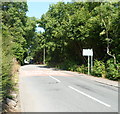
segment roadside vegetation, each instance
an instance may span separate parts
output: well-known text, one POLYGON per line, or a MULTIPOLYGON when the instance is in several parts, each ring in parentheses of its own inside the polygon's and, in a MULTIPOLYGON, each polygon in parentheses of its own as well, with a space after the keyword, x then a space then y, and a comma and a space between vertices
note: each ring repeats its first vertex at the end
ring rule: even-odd
POLYGON ((28 11, 27 4, 26 2, 3 2, 2 5, 2 44, 2 83, 2 94, 3 102, 6 103, 6 99, 8 98, 12 99, 14 98, 10 95, 14 92, 16 93, 18 90, 17 91, 18 77, 18 73, 20 65, 24 65, 24 60, 27 56, 28 52, 28 45, 31 40, 30 39, 32 36, 33 38, 32 34, 34 35, 36 26, 36 22, 32 23, 32 20, 36 19, 34 18, 30 18, 26 16, 26 12, 28 11))
MULTIPOLYGON (((104 78, 107 78, 111 80, 118 81, 120 77, 119 68, 120 68, 120 64, 115 64, 113 63, 113 59, 110 59, 105 63, 101 61, 95 60, 94 63, 93 70, 91 70, 91 75, 104 78)), ((88 69, 87 64, 83 65, 85 64, 79 65, 75 63, 71 63, 70 61, 67 61, 61 64, 54 64, 54 66, 51 62, 50 65, 48 62, 48 66, 50 66, 65 70, 73 71, 85 74, 88 74, 88 69)))
POLYGON ((89 48, 93 49, 94 55, 94 66, 91 74, 95 76, 107 78, 113 80, 119 80, 120 76, 119 72, 120 70, 120 3, 116 2, 116 3, 84 2, 73 2, 69 3, 59 2, 56 4, 52 4, 49 8, 48 12, 42 15, 42 19, 37 19, 34 17, 27 17, 26 13, 28 10, 26 2, 3 2, 2 5, 2 91, 4 101, 9 96, 10 92, 15 90, 15 86, 17 82, 12 81, 19 69, 18 65, 24 65, 24 60, 27 59, 33 58, 35 63, 41 64, 43 60, 43 50, 45 47, 46 59, 46 65, 53 66, 58 68, 72 71, 76 71, 82 73, 87 73, 87 57, 82 56, 82 49, 89 48), (36 24, 40 24, 38 26, 44 28, 45 32, 44 33, 40 32, 36 32, 36 24))
POLYGON ((86 3, 80 2, 75 2, 67 3, 59 2, 59 3, 51 5, 47 13, 46 12, 38 22, 40 27, 44 28, 45 32, 40 34, 39 39, 40 37, 40 44, 39 48, 35 50, 34 57, 38 59, 38 55, 42 58, 43 48, 47 49, 46 50, 46 62, 48 65, 63 69, 74 71, 77 71, 83 73, 87 73, 87 57, 83 56, 82 54, 82 50, 85 49, 93 49, 94 55, 94 65, 93 70, 91 74, 95 76, 107 78, 113 80, 118 80, 120 76, 119 72, 120 70, 120 33, 120 3, 116 3, 110 2, 112 3, 105 2, 107 3, 95 2, 84 2, 86 3), (38 54, 36 56, 36 53, 40 53, 38 54))

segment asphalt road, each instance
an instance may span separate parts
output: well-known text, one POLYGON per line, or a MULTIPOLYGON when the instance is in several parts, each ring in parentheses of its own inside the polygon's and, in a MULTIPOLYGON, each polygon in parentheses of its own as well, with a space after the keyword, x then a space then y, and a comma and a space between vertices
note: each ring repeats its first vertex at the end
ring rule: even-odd
POLYGON ((118 112, 118 88, 103 84, 96 82, 92 80, 88 79, 81 75, 77 75, 73 73, 68 72, 68 73, 63 71, 57 70, 51 68, 47 68, 43 66, 37 65, 25 65, 27 66, 22 66, 20 70, 20 77, 19 75, 20 80, 19 84, 20 90, 20 96, 21 108, 22 112, 118 112))

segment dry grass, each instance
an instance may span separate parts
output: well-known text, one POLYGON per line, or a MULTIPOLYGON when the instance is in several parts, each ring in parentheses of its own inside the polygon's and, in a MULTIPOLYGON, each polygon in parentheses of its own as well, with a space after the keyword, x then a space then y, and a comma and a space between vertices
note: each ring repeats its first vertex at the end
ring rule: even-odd
POLYGON ((14 57, 13 61, 12 72, 11 71, 12 75, 12 79, 15 84, 19 83, 18 82, 19 76, 18 72, 19 74, 19 70, 20 66, 16 59, 14 57))

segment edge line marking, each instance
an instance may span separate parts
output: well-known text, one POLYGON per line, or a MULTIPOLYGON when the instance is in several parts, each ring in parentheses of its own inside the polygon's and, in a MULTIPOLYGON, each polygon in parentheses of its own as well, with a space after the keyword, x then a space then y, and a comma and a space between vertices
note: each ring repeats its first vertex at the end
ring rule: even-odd
POLYGON ((57 79, 52 76, 48 76, 50 77, 58 82, 62 82, 61 81, 57 79))
POLYGON ((79 93, 80 93, 85 96, 87 96, 87 97, 92 99, 108 107, 110 107, 112 106, 108 104, 103 102, 104 101, 101 101, 85 93, 81 91, 78 91, 80 90, 73 88, 75 87, 69 86, 68 87, 74 90, 79 93))

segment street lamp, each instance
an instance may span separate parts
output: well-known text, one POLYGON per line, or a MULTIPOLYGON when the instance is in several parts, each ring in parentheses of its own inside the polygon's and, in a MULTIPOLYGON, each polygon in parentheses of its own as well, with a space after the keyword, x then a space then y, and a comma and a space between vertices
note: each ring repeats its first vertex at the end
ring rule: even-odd
MULTIPOLYGON (((41 27, 38 27, 38 24, 36 25, 37 27, 36 29, 38 33, 39 30, 42 34, 43 33, 46 31, 41 27)), ((43 63, 45 66, 45 42, 44 40, 44 44, 43 53, 43 63)))

